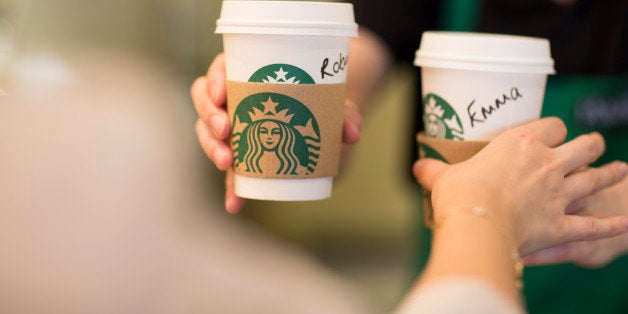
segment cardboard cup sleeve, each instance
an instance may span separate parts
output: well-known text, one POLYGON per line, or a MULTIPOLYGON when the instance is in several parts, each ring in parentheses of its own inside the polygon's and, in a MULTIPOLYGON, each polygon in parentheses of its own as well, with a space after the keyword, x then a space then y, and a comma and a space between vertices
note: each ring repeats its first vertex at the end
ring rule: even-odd
POLYGON ((333 177, 338 172, 344 115, 345 84, 279 84, 240 82, 228 81, 227 86, 227 97, 228 111, 232 124, 231 146, 234 153, 234 170, 237 175, 269 179, 307 179, 333 177))
MULTIPOLYGON (((417 139, 419 150, 419 158, 432 158, 441 160, 449 164, 454 164, 465 161, 473 156, 485 147, 490 142, 486 141, 463 141, 440 139, 432 138, 425 136, 424 132, 417 133, 417 139)), ((423 190, 423 202, 424 222, 427 227, 434 228, 434 214, 431 199, 431 191, 423 190)))

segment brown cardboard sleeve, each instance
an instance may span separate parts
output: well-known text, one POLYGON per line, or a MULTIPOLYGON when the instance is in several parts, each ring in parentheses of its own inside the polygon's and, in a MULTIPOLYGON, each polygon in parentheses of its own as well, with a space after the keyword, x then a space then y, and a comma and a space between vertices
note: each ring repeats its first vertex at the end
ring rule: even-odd
MULTIPOLYGON (((342 138, 342 126, 344 119, 345 84, 282 84, 227 81, 227 104, 229 116, 233 123, 236 109, 241 102, 249 96, 261 93, 274 93, 290 97, 297 100, 311 111, 318 125, 320 145, 315 152, 316 156, 310 155, 309 160, 316 159, 307 167, 300 167, 300 172, 293 174, 281 174, 269 172, 263 172, 247 171, 246 166, 242 162, 240 167, 234 167, 235 174, 252 177, 280 179, 305 179, 335 176, 338 171, 342 138)), ((272 168, 280 162, 271 158, 260 162, 260 168, 272 168)), ((232 150, 236 148, 232 140, 232 150)), ((289 110, 288 116, 295 113, 289 110)))
MULTIPOLYGON (((460 141, 432 138, 428 137, 421 131, 417 136, 419 151, 419 158, 432 158, 439 159, 450 164, 454 164, 462 162, 472 157, 486 146, 490 142, 486 141, 460 141)), ((431 201, 431 191, 423 190, 423 203, 424 221, 427 227, 433 228, 434 224, 433 209, 431 201)))

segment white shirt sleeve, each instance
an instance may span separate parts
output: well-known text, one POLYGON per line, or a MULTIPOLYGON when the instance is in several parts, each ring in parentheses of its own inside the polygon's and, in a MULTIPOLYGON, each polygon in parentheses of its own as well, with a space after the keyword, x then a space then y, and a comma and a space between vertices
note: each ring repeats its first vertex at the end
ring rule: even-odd
POLYGON ((395 313, 398 314, 427 314, 431 313, 446 314, 452 313, 479 314, 484 314, 497 313, 502 314, 519 313, 525 313, 524 309, 513 303, 508 300, 490 285, 476 278, 459 277, 440 280, 430 284, 413 293, 411 298, 407 298, 395 313))

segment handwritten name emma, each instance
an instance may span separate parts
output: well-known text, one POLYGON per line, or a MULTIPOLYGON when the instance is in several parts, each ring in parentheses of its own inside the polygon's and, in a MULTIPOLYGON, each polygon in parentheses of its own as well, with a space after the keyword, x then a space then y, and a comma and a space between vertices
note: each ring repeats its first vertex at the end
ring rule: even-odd
POLYGON ((512 87, 509 93, 505 93, 495 99, 494 102, 490 103, 486 106, 479 106, 475 104, 476 100, 474 99, 467 107, 467 111, 469 119, 470 119, 471 127, 475 127, 475 124, 480 123, 484 123, 492 114, 496 112, 501 108, 523 97, 519 91, 517 87, 512 87))

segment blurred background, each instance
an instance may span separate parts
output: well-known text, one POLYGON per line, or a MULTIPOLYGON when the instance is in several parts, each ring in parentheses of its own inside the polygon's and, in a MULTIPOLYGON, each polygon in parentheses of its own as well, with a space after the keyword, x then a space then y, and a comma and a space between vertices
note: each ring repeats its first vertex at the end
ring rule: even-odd
POLYGON ((224 179, 200 150, 194 131, 195 113, 188 90, 195 77, 203 75, 214 56, 222 50, 221 37, 213 34, 221 0, 0 0, 0 313, 376 313, 393 309, 412 282, 415 236, 417 191, 412 188, 408 165, 410 130, 407 105, 413 95, 413 73, 398 68, 369 111, 361 140, 334 186, 332 199, 317 202, 287 203, 248 201, 243 214, 231 217, 223 209, 224 179))

